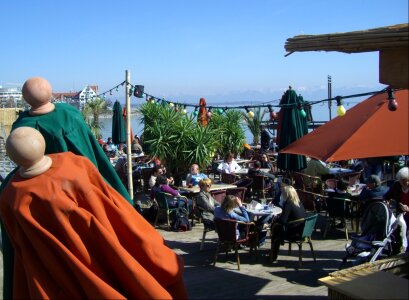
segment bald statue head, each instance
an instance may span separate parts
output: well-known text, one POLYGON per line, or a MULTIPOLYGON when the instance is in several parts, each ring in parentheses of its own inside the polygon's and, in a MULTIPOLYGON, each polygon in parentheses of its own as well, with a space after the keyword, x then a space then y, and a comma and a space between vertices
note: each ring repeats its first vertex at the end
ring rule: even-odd
POLYGON ((50 83, 46 79, 39 77, 34 77, 27 80, 24 84, 22 90, 23 97, 26 102, 30 104, 31 108, 29 112, 30 115, 40 115, 48 113, 54 110, 54 105, 50 102, 52 95, 52 88, 50 83))
POLYGON ((15 162, 20 167, 19 170, 20 175, 25 178, 29 178, 34 177, 43 173, 51 167, 52 161, 50 157, 44 155, 45 149, 45 141, 40 132, 30 127, 19 127, 11 132, 6 142, 6 151, 11 160, 15 162))

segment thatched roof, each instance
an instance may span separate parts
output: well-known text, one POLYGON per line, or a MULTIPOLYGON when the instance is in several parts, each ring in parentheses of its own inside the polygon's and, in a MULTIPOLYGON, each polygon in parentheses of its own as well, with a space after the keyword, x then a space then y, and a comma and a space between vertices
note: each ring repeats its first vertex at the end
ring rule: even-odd
POLYGON ((286 51, 290 54, 293 52, 310 51, 335 51, 348 53, 367 52, 391 48, 408 47, 409 43, 408 27, 408 23, 391 26, 383 27, 365 30, 341 33, 324 34, 316 35, 300 35, 287 39, 285 46, 286 51))

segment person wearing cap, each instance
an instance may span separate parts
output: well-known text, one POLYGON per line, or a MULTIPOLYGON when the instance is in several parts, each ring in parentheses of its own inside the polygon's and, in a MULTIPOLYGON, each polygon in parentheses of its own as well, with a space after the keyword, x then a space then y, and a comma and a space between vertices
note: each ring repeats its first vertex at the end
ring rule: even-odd
POLYGON ((387 187, 381 185, 381 181, 378 175, 372 174, 367 179, 365 188, 363 189, 359 195, 359 200, 363 202, 367 202, 371 200, 382 199, 388 190, 387 187))

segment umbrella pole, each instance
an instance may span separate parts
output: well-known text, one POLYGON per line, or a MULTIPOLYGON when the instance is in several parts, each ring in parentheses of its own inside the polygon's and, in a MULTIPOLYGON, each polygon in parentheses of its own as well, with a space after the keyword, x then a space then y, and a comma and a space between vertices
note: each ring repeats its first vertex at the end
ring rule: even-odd
POLYGON ((128 191, 132 200, 133 200, 134 197, 133 192, 133 186, 132 167, 131 146, 131 124, 130 117, 131 119, 130 98, 129 92, 130 78, 130 73, 127 69, 125 72, 126 77, 125 81, 126 81, 125 87, 126 109, 126 132, 127 154, 127 161, 128 187, 128 191))

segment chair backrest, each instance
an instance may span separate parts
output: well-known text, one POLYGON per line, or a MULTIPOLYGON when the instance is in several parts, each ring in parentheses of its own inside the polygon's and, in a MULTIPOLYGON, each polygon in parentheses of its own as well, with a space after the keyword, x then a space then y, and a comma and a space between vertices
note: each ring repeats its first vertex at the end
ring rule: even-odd
POLYGON ((222 201, 226 196, 226 190, 216 190, 214 191, 210 191, 210 193, 215 200, 219 203, 223 202, 222 201))
POLYGON ((233 220, 225 219, 219 219, 215 218, 214 221, 215 228, 218 235, 220 241, 223 242, 236 242, 236 237, 237 221, 233 220))
POLYGON ((174 197, 171 195, 163 192, 157 191, 159 192, 155 192, 155 200, 157 201, 159 209, 166 210, 170 209, 169 208, 167 200, 167 197, 174 197))
POLYGON ((254 180, 248 177, 244 177, 246 178, 242 178, 235 182, 235 184, 237 187, 246 188, 250 188, 252 185, 253 181, 254 180))
POLYGON ((306 211, 316 211, 315 199, 317 195, 311 192, 298 189, 296 190, 300 200, 302 203, 306 211))
POLYGON ((333 196, 329 196, 326 200, 327 207, 327 211, 330 217, 340 217, 344 218, 346 215, 346 203, 351 200, 347 199, 333 196))
POLYGON ((234 183, 237 179, 237 177, 236 176, 232 174, 222 173, 221 176, 221 180, 223 183, 230 184, 234 183))
POLYGON ((149 180, 151 176, 153 173, 154 168, 142 168, 141 171, 141 175, 143 182, 145 191, 148 191, 150 189, 149 184, 149 180))
POLYGON ((304 228, 302 234, 302 238, 309 237, 311 237, 312 233, 314 229, 318 214, 314 214, 305 218, 304 228))
POLYGON ((294 181, 294 186, 296 189, 300 189, 309 191, 314 192, 321 192, 322 190, 322 182, 321 178, 316 176, 312 176, 298 172, 292 172, 292 176, 294 181))
POLYGON ((246 191, 247 191, 247 188, 243 187, 236 187, 238 188, 227 189, 226 192, 227 195, 233 195, 241 199, 242 200, 244 200, 246 191))
POLYGON ((255 190, 264 190, 265 188, 265 176, 261 175, 255 175, 251 178, 253 179, 252 188, 255 190))

